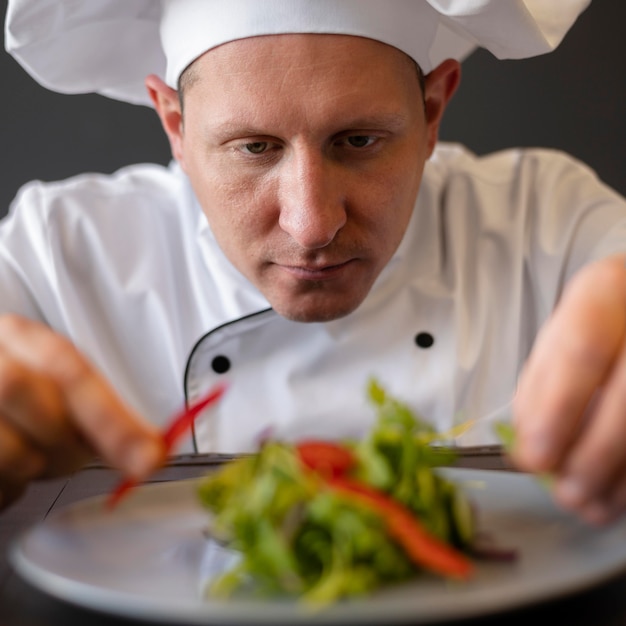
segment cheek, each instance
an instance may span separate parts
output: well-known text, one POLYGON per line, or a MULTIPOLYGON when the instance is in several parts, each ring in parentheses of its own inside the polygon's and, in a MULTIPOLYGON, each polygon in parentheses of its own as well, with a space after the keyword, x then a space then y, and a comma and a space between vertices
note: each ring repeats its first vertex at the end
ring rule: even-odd
POLYGON ((186 146, 186 157, 184 170, 205 214, 213 227, 217 226, 221 221, 235 218, 236 207, 245 205, 245 188, 223 165, 217 158, 205 154, 191 144, 186 146), (244 200, 237 203, 237 199, 242 200, 242 195, 244 200))
POLYGON ((260 185, 260 181, 239 168, 228 155, 218 150, 208 149, 203 144, 195 145, 191 141, 186 144, 186 159, 184 169, 199 200, 205 212, 212 222, 240 220, 253 209, 260 185))
POLYGON ((195 169, 188 172, 191 184, 218 243, 229 259, 242 269, 241 263, 253 257, 257 249, 268 236, 273 226, 272 205, 259 183, 254 184, 242 177, 233 175, 232 171, 223 173, 219 167, 208 164, 200 169, 195 169))
POLYGON ((416 164, 410 169, 403 167, 396 167, 386 172, 382 172, 380 176, 372 180, 371 190, 376 190, 371 196, 368 203, 371 209, 373 218, 378 220, 379 231, 388 233, 391 240, 396 240, 401 238, 413 211, 421 179, 421 172, 416 164))

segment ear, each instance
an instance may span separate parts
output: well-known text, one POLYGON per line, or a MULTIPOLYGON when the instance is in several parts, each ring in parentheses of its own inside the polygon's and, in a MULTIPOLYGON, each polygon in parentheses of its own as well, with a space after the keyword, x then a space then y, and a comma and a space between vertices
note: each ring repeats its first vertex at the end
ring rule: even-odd
POLYGON ((156 75, 148 75, 145 80, 145 85, 156 110, 169 141, 173 157, 183 165, 183 158, 182 139, 183 135, 182 114, 178 92, 170 87, 165 83, 156 75))
POLYGON ((425 78, 425 92, 424 96, 428 138, 428 157, 432 154, 438 139, 439 128, 443 115, 448 103, 454 94, 459 84, 461 75, 461 67, 459 61, 448 59, 432 70, 425 78))

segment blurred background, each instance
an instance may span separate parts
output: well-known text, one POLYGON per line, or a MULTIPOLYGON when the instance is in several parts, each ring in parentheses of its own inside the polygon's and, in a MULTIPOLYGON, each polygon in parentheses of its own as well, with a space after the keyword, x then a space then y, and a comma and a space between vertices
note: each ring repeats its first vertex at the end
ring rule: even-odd
MULTIPOLYGON (((621 0, 594 0, 555 53, 522 61, 498 61, 484 51, 475 52, 464 64, 462 84, 447 113, 441 133, 441 139, 463 143, 480 154, 512 146, 545 146, 567 151, 592 166, 605 181, 626 196, 626 38, 623 33, 626 22, 626 3, 621 0)), ((0 54, 0 215, 4 214, 20 186, 31 179, 58 180, 85 171, 111 172, 123 165, 144 161, 167 163, 171 156, 155 112, 150 108, 129 105, 92 94, 69 96, 53 93, 37 85, 3 49, 0 54)), ((0 0, 2 18, 6 11, 6 0, 0 0)))

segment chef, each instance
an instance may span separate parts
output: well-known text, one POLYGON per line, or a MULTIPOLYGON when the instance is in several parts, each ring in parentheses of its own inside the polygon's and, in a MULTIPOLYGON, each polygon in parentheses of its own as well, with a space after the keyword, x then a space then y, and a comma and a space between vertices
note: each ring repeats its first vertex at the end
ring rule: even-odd
MULTIPOLYGON (((514 416, 518 440, 514 458, 521 468, 554 473, 556 500, 594 524, 611 520, 626 507, 626 424, 626 360, 623 355, 626 324, 626 202, 584 165, 556 151, 515 149, 479 158, 461 145, 439 143, 437 129, 460 80, 461 61, 478 45, 500 58, 525 58, 554 50, 588 2, 393 0, 122 0, 9 0, 6 25, 6 48, 42 86, 64 93, 93 92, 156 109, 174 155, 170 165, 137 164, 110 175, 88 173, 57 183, 32 182, 20 189, 0 230, 0 485, 5 507, 35 478, 71 471, 95 453, 136 478, 143 478, 165 458, 159 432, 172 412, 224 379, 230 387, 220 404, 200 417, 183 451, 250 452, 268 432, 277 438, 362 436, 373 421, 364 390, 372 377, 440 430, 486 415, 514 416)), ((490 420, 479 421, 454 443, 460 446, 495 442, 490 420)))

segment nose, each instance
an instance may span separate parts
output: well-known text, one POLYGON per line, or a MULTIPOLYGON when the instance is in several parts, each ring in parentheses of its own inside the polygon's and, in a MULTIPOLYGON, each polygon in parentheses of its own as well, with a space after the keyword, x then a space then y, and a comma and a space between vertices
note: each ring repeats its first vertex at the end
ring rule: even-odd
POLYGON ((340 184, 341 177, 338 171, 339 166, 323 154, 312 149, 294 150, 281 169, 279 226, 286 232, 301 246, 306 249, 318 249, 327 246, 335 237, 338 231, 345 225, 347 217, 343 191, 340 184))

